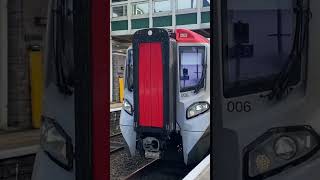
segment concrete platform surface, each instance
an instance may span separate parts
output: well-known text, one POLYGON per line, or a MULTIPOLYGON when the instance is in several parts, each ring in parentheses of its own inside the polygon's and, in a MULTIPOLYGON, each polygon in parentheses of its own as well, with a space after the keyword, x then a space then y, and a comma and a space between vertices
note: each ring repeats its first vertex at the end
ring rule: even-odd
POLYGON ((210 180, 210 155, 209 155, 203 160, 190 172, 189 173, 183 180, 210 180))
POLYGON ((6 159, 11 158, 28 155, 33 154, 37 152, 40 146, 40 130, 36 129, 38 130, 27 130, 16 132, 1 133, 0 136, 0 159, 6 159))
POLYGON ((118 111, 121 110, 122 106, 122 103, 111 103, 110 106, 110 112, 118 111))

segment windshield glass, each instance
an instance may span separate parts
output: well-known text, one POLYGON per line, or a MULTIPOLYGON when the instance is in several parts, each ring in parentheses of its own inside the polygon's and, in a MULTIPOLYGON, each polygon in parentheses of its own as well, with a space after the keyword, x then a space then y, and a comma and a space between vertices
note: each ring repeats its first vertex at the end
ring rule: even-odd
MULTIPOLYGON (((223 16, 223 32, 225 34, 223 41, 223 47, 227 47, 223 53, 224 71, 224 93, 226 97, 233 97, 272 89, 273 82, 275 78, 280 72, 288 60, 293 44, 295 32, 295 14, 293 9, 295 4, 293 0, 267 0, 269 1, 261 0, 254 1, 240 0, 227 0, 227 10, 223 16)), ((295 83, 299 81, 299 64, 296 64, 294 76, 290 79, 291 83, 295 83)))
POLYGON ((133 89, 133 51, 134 50, 130 49, 129 48, 127 56, 126 69, 126 83, 125 87, 130 91, 134 90, 133 89))
POLYGON ((204 84, 200 82, 204 75, 203 70, 205 59, 205 47, 203 46, 180 46, 179 48, 180 70, 180 90, 181 92, 190 91, 195 89, 199 86, 203 86, 204 84))

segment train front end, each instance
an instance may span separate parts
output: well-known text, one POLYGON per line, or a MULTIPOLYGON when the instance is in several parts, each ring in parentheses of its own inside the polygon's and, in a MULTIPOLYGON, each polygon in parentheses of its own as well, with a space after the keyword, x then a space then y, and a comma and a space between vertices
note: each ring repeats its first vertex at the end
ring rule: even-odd
POLYGON ((132 156, 139 154, 148 158, 157 158, 175 160, 184 160, 185 164, 193 163, 201 160, 208 151, 209 147, 209 128, 210 124, 209 115, 209 104, 210 92, 208 76, 210 72, 207 69, 207 60, 209 56, 209 44, 207 39, 189 30, 183 29, 178 29, 173 32, 164 29, 152 28, 138 31, 134 34, 132 47, 128 49, 128 56, 126 64, 125 93, 125 97, 120 118, 120 128, 132 156))

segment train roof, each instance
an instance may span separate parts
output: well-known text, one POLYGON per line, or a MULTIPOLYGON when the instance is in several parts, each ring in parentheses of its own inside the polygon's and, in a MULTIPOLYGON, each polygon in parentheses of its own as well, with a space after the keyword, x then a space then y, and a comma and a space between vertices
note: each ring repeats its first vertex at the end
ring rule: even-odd
POLYGON ((175 31, 176 35, 176 39, 178 43, 209 43, 209 40, 201 35, 192 31, 188 29, 176 29, 175 31))
MULTIPOLYGON (((180 28, 175 30, 176 38, 177 43, 210 43, 210 38, 206 38, 199 34, 192 31, 188 29, 184 29, 180 28)), ((132 49, 132 45, 131 44, 128 48, 128 49, 132 49)))

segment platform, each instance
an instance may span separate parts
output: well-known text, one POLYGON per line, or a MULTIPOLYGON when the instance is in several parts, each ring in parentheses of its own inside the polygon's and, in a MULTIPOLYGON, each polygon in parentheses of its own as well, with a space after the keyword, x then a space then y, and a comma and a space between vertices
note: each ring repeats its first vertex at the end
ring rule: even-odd
POLYGON ((0 133, 0 160, 12 158, 29 155, 34 154, 37 152, 40 146, 40 130, 36 129, 38 130, 27 130, 16 132, 14 132, 0 133))
POLYGON ((111 103, 110 106, 110 112, 120 111, 122 108, 122 103, 111 103))
POLYGON ((203 160, 190 172, 189 173, 183 180, 209 180, 210 178, 210 155, 209 155, 203 160))

